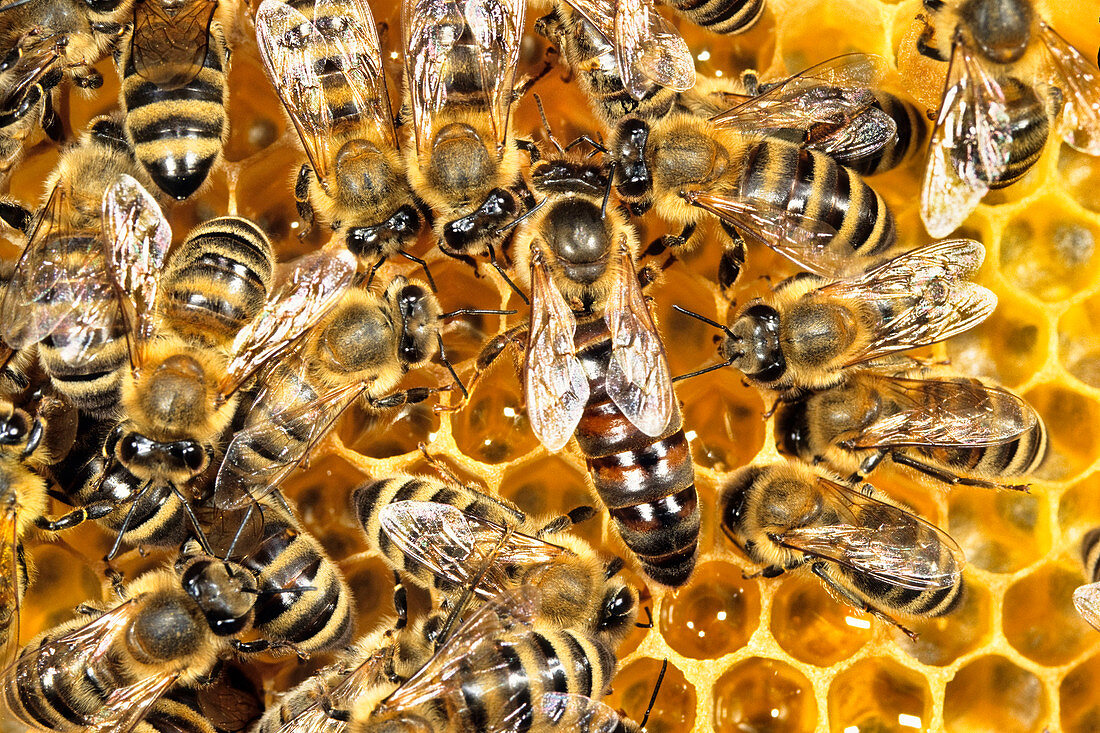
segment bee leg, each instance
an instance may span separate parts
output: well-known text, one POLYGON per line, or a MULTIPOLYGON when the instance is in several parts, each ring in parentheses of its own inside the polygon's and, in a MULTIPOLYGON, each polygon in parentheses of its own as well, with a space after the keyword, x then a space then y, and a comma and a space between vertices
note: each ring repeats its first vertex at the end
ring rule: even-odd
POLYGON ((816 562, 811 565, 811 570, 822 582, 826 587, 836 598, 897 628, 907 635, 913 641, 918 640, 918 635, 887 614, 858 597, 835 582, 826 572, 826 564, 822 562, 816 562))
POLYGON ((1031 489, 1029 484, 1001 484, 981 479, 967 477, 959 475, 947 470, 927 464, 901 452, 895 452, 891 454, 891 458, 895 463, 912 468, 949 485, 961 485, 992 489, 1003 489, 1027 492, 1031 489))
MULTIPOLYGON (((476 358, 474 373, 466 387, 468 393, 472 391, 482 376, 505 349, 511 346, 517 349, 517 353, 523 353, 524 348, 527 337, 528 324, 524 323, 516 326, 488 341, 476 358)), ((466 398, 452 405, 436 405, 433 409, 437 412, 453 412, 462 409, 466 402, 466 398)))
POLYGON ((294 195, 297 212, 300 218, 306 223, 299 233, 299 240, 307 237, 312 231, 316 222, 314 209, 309 201, 309 178, 312 172, 308 164, 303 164, 299 171, 294 188, 294 195))
POLYGON ((718 281, 723 293, 727 293, 736 283, 746 260, 746 246, 743 237, 732 227, 723 222, 722 227, 728 237, 728 242, 724 243, 723 252, 719 260, 718 271, 718 281))
POLYGON ((29 233, 34 217, 34 213, 21 204, 11 199, 2 199, 0 202, 0 219, 9 226, 25 234, 29 233))
POLYGON ((397 619, 394 625, 395 630, 407 627, 408 617, 407 592, 400 575, 398 571, 394 569, 393 573, 395 581, 393 600, 394 609, 397 615, 397 619))
POLYGON ((935 29, 928 21, 927 17, 922 14, 917 16, 917 20, 923 22, 924 27, 916 42, 916 49, 921 55, 936 61, 944 62, 948 62, 949 58, 945 57, 941 52, 932 45, 932 40, 935 34, 935 29))
POLYGON ((56 111, 53 104, 51 94, 46 94, 45 101, 42 117, 42 125, 44 132, 49 139, 56 143, 60 143, 64 140, 65 134, 63 121, 56 111))
POLYGON ((772 578, 782 575, 788 569, 778 565, 770 565, 754 573, 748 574, 743 572, 742 575, 743 579, 772 578))
POLYGON ((327 696, 323 696, 318 700, 318 704, 326 716, 332 720, 344 723, 351 723, 351 711, 346 709, 339 709, 332 707, 332 703, 327 696))
POLYGON ((862 461, 857 471, 848 478, 849 483, 855 484, 863 481, 865 477, 877 468, 889 453, 887 450, 879 450, 872 454, 862 461))
POLYGON ((116 505, 105 501, 91 503, 84 507, 79 508, 60 517, 52 520, 45 517, 38 517, 35 521, 35 526, 44 531, 53 533, 63 531, 81 524, 86 521, 99 519, 106 516, 116 509, 116 505))
POLYGON ((534 163, 540 160, 541 154, 537 146, 533 141, 519 138, 516 138, 515 143, 516 147, 522 151, 526 152, 529 156, 530 162, 534 163))
POLYGON ((535 535, 540 538, 568 530, 570 527, 594 517, 597 511, 591 506, 580 506, 570 511, 568 514, 560 516, 546 523, 543 527, 536 531, 535 535))

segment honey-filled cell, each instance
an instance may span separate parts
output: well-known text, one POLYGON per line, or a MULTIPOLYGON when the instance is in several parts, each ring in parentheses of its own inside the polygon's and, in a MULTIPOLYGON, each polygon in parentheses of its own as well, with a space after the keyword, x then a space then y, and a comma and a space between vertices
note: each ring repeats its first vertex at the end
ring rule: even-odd
POLYGON ((1045 315, 1024 299, 1013 293, 1000 295, 997 308, 989 318, 974 328, 948 341, 945 346, 951 369, 962 374, 984 376, 1010 388, 1024 383, 1043 366, 1048 356, 1049 328, 1045 315))
POLYGON ((1058 170, 1061 186, 1077 204, 1092 212, 1100 212, 1100 170, 1091 156, 1075 150, 1067 145, 1063 145, 1059 151, 1058 170))
MULTIPOLYGON (((392 570, 380 557, 363 553, 338 563, 355 600, 356 627, 361 634, 397 617, 394 605, 394 578, 392 570)), ((406 591, 415 596, 416 590, 411 583, 406 583, 406 591)))
POLYGON ((1100 298, 1092 296, 1068 308, 1061 316, 1058 323, 1059 345, 1059 361, 1071 374, 1082 382, 1093 388, 1100 388, 1100 351, 1093 335, 1100 326, 1100 298))
POLYGON ((814 576, 790 573, 781 581, 761 581, 781 583, 775 592, 771 614, 771 633, 780 646, 795 659, 822 667, 830 666, 849 657, 862 647, 872 637, 872 617, 836 601, 814 576))
POLYGON ((653 694, 664 661, 650 658, 641 658, 623 667, 616 675, 612 692, 606 697, 606 702, 617 710, 621 710, 633 721, 640 723, 652 698, 654 703, 646 727, 648 733, 669 733, 692 730, 695 723, 697 694, 694 686, 676 665, 669 662, 655 699, 653 694))
POLYGON ((1043 503, 1037 495, 1016 491, 956 486, 951 488, 948 497, 947 531, 962 549, 968 562, 976 567, 993 572, 1002 573, 1016 572, 1043 557, 1050 548, 1050 532, 1043 503))
POLYGON ((1036 478, 1052 480, 1070 480, 1081 476, 1083 470, 1092 464, 1100 452, 1100 432, 1080 429, 1081 425, 1096 425, 1100 419, 1100 405, 1095 400, 1069 388, 1055 383, 1045 383, 1030 390, 1022 396, 1034 407, 1047 426, 1049 439, 1047 456, 1036 472, 1036 478))
MULTIPOLYGON (((372 458, 389 458, 417 451, 418 445, 432 443, 441 426, 441 419, 435 408, 435 397, 422 402, 404 405, 393 410, 377 411, 365 407, 358 401, 348 408, 337 424, 336 431, 345 447, 354 452, 372 458)), ((428 380, 418 380, 422 385, 428 380)))
POLYGON ((891 631, 894 642, 913 658, 923 664, 942 667, 949 665, 987 641, 992 634, 990 627, 992 599, 989 591, 969 574, 964 573, 964 591, 957 607, 944 616, 932 618, 905 618, 904 625, 919 636, 914 642, 898 628, 891 631))
POLYGON ((356 553, 361 543, 361 532, 351 510, 351 492, 368 477, 343 457, 331 454, 313 461, 308 472, 300 472, 288 478, 284 486, 284 493, 292 501, 305 528, 317 537, 330 555, 337 559, 356 553))
POLYGON ((715 730, 748 733, 767 731, 774 733, 801 733, 815 730, 817 719, 817 706, 812 684, 802 673, 785 662, 764 658, 751 658, 735 665, 715 681, 713 691, 714 699, 713 722, 715 730))
POLYGON ((1042 729, 1047 707, 1045 690, 1041 681, 1035 674, 1019 667, 999 654, 978 658, 959 669, 946 687, 943 706, 945 729, 951 733, 977 732, 986 733, 1032 733, 1042 729))
POLYGON ((744 386, 740 381, 740 375, 729 367, 678 383, 677 395, 683 403, 682 412, 685 434, 689 441, 694 463, 719 471, 732 471, 749 462, 763 446, 765 423, 763 416, 765 407, 757 391, 744 386))
POLYGON ((726 562, 710 562, 699 566, 688 584, 665 595, 661 605, 659 628, 664 639, 674 650, 685 656, 697 659, 714 659, 736 651, 747 643, 756 628, 760 612, 760 596, 757 581, 743 579, 740 568, 726 562))
POLYGON ((918 673, 888 658, 875 657, 860 660, 834 677, 828 693, 829 722, 833 730, 846 730, 903 731, 926 728, 931 724, 932 697, 926 680, 918 673))
POLYGON ((1067 211, 1055 200, 1036 203, 1035 211, 1045 212, 1039 216, 1030 211, 1025 219, 1014 219, 1007 224, 1001 237, 999 267, 1004 277, 1016 288, 1026 291, 1047 302, 1064 301, 1092 285, 1098 256, 1097 245, 1100 228, 1095 224, 1067 211))
POLYGON ((1072 669, 1064 677, 1059 688, 1060 714, 1061 729, 1066 733, 1089 733, 1100 729, 1100 657, 1093 656, 1072 669))
POLYGON ((1057 518, 1061 533, 1060 549, 1073 560, 1081 561, 1081 542, 1085 534, 1093 528, 1100 526, 1100 475, 1093 473, 1083 480, 1063 491, 1058 505, 1057 518))
POLYGON ((522 388, 510 364, 499 364, 489 371, 472 392, 466 405, 451 417, 456 445, 466 455, 484 463, 500 464, 512 461, 530 452, 541 444, 531 428, 523 403, 522 388))
POLYGON ((1055 564, 1046 564, 1017 581, 1005 592, 1002 610, 1004 634, 1010 644, 1025 657, 1045 666, 1058 666, 1068 663, 1094 645, 1097 641, 1096 632, 1081 619, 1073 604, 1073 590, 1083 583, 1080 571, 1055 564))
POLYGON ((788 71, 795 72, 840 54, 859 51, 866 53, 883 53, 886 35, 881 16, 877 13, 868 13, 861 2, 854 0, 829 1, 816 0, 797 4, 797 11, 782 16, 778 22, 778 44, 783 61, 788 71), (816 41, 826 35, 831 40, 824 46, 816 41), (853 18, 859 18, 861 22, 853 23, 853 18))
POLYGON ((101 600, 106 579, 87 564, 82 564, 79 557, 68 548, 59 546, 43 545, 34 549, 30 554, 30 561, 34 574, 23 598, 19 630, 24 642, 42 631, 74 617, 74 608, 83 603, 94 603, 101 600))
POLYGON ((594 545, 598 545, 602 539, 601 518, 605 511, 597 496, 588 488, 586 475, 558 456, 547 455, 509 469, 502 478, 499 489, 500 496, 512 502, 531 517, 553 518, 566 514, 578 507, 587 506, 593 507, 597 512, 596 516, 577 525, 570 530, 594 545))

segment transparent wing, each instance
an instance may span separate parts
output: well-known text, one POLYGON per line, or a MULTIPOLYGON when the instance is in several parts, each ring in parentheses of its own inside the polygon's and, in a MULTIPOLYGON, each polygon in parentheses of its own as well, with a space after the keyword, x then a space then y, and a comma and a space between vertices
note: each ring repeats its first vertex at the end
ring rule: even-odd
POLYGON ((952 538, 930 523, 898 507, 878 500, 843 485, 818 476, 817 484, 825 499, 825 514, 833 520, 826 524, 790 529, 774 537, 777 542, 787 547, 838 563, 891 585, 917 590, 944 588, 957 584, 964 561, 962 552, 952 538))
POLYGON ((1100 631, 1100 583, 1092 583, 1078 587, 1073 594, 1073 603, 1080 616, 1094 628, 1100 631))
MULTIPOLYGON (((388 656, 387 647, 382 646, 388 634, 376 632, 372 637, 366 637, 355 643, 355 649, 372 650, 363 661, 347 672, 338 684, 330 689, 324 689, 324 685, 318 678, 317 683, 318 699, 325 695, 329 709, 342 710, 351 710, 359 696, 365 691, 369 691, 381 682, 389 681, 386 662, 388 656)), ((342 733, 348 729, 348 723, 333 718, 319 701, 310 705, 278 729, 277 733, 342 733)))
POLYGON ((1004 389, 968 379, 913 379, 886 375, 870 377, 865 374, 861 378, 873 378, 880 387, 880 392, 892 408, 845 443, 860 449, 906 446, 966 447, 999 445, 1018 437, 1037 426, 1039 419, 1033 408, 1020 397, 1004 389))
POLYGON ((447 85, 451 54, 466 27, 462 9, 456 0, 403 0, 403 17, 406 81, 413 130, 418 152, 422 152, 432 136, 434 117, 446 101, 447 85))
POLYGON ((615 27, 617 11, 617 0, 566 0, 570 6, 582 16, 603 38, 609 44, 614 42, 615 36, 615 27))
POLYGON ((127 324, 127 335, 131 350, 131 366, 137 367, 144 363, 144 348, 155 333, 154 307, 165 260, 172 238, 171 228, 155 199, 131 176, 123 174, 104 191, 102 210, 103 233, 107 241, 106 253, 107 266, 118 294, 122 314, 127 324))
POLYGON ((161 672, 144 678, 133 684, 113 691, 104 705, 96 715, 94 721, 86 730, 90 733, 130 733, 143 721, 158 701, 177 680, 180 674, 171 672, 161 672))
POLYGON ((175 89, 192 82, 203 66, 209 45, 209 29, 218 0, 186 0, 181 3, 172 2, 171 9, 165 0, 143 0, 135 5, 133 30, 131 36, 131 58, 138 74, 144 79, 163 89, 175 89))
POLYGON ((333 307, 350 284, 356 268, 356 259, 349 251, 343 249, 337 252, 316 252, 300 257, 285 268, 274 286, 262 311, 237 334, 231 348, 232 357, 225 376, 219 385, 219 393, 224 396, 229 395, 274 357, 284 352, 309 328, 315 324, 333 307))
POLYGON ((74 231, 66 225, 73 219, 72 205, 63 183, 59 183, 53 190, 33 229, 0 302, 0 330, 7 345, 15 349, 22 349, 54 334, 61 358, 69 364, 80 365, 93 356, 91 345, 100 342, 102 333, 110 328, 114 321, 117 305, 105 262, 99 231, 74 231))
POLYGON ((794 129, 807 131, 810 145, 827 152, 857 157, 881 148, 896 133, 896 126, 889 116, 872 107, 875 101, 873 89, 879 87, 888 70, 888 63, 881 56, 851 52, 828 60, 769 86, 766 91, 712 117, 711 121, 718 127, 765 132, 771 130, 794 129))
POLYGON ((830 277, 838 277, 851 267, 851 254, 829 246, 838 232, 827 222, 792 212, 762 200, 744 198, 730 194, 698 191, 688 191, 683 194, 687 201, 708 211, 734 227, 743 235, 760 242, 789 259, 803 269, 830 277))
POLYGON ((2 655, 0 659, 5 665, 13 659, 20 646, 20 615, 23 590, 23 575, 21 571, 18 553, 20 540, 17 534, 17 511, 13 508, 5 509, 0 516, 0 631, 2 655))
POLYGON ((528 416, 532 429, 549 452, 556 452, 565 446, 578 424, 590 394, 588 380, 575 349, 576 318, 553 282, 540 256, 536 256, 532 269, 531 318, 528 347, 525 359, 525 393, 528 416))
POLYGON ((541 698, 540 707, 543 716, 554 724, 555 729, 579 731, 581 733, 614 733, 631 730, 619 713, 605 703, 577 693, 555 692, 544 693, 541 698))
POLYGON ((1095 66, 1045 22, 1040 20, 1040 36, 1051 57, 1054 72, 1052 80, 1065 96, 1062 114, 1063 140, 1073 148, 1093 156, 1100 156, 1100 74, 1095 66))
POLYGON ((635 275, 634 266, 624 241, 620 241, 617 277, 606 304, 604 316, 611 335, 611 355, 606 376, 606 389, 609 397, 630 421, 646 435, 657 436, 664 432, 675 412, 675 399, 664 345, 651 316, 635 275))
POLYGON ((921 198, 921 215, 930 236, 946 237, 966 219, 989 189, 989 182, 1002 174, 1007 166, 1012 136, 1011 124, 1003 91, 996 79, 963 44, 955 43, 940 111, 932 133, 921 198))
POLYGON ((565 552, 563 548, 525 534, 509 531, 506 527, 465 513, 450 505, 435 502, 399 501, 386 505, 380 512, 380 525, 387 536, 402 553, 458 588, 465 588, 477 581, 475 592, 488 599, 515 586, 510 569, 550 562, 565 552), (483 577, 477 578, 485 570, 483 577))
POLYGON ((618 70, 624 86, 635 99, 643 99, 653 83, 680 92, 693 89, 696 79, 694 61, 685 41, 674 28, 658 13, 651 0, 618 0, 614 17, 614 41, 617 53, 618 70))
MULTIPOLYGON (((366 390, 367 384, 356 382, 337 388, 305 404, 292 404, 269 410, 270 418, 248 426, 235 434, 228 447, 215 481, 214 504, 226 509, 240 509, 276 490, 290 473, 305 460, 316 446, 329 432, 340 414, 366 390)), ((273 390, 272 394, 286 394, 280 390, 273 390)))
POLYGON ((860 277, 835 282, 820 288, 823 294, 872 304, 883 317, 871 327, 872 335, 866 347, 854 354, 848 366, 861 363, 904 350, 929 345, 966 331, 986 319, 996 307, 997 296, 988 289, 964 279, 974 274, 984 260, 985 249, 979 242, 961 239, 934 243, 903 254, 869 270, 860 277))
POLYGON ((331 162, 338 150, 329 147, 344 138, 333 135, 334 129, 342 125, 373 125, 379 137, 396 149, 397 141, 376 26, 369 7, 363 0, 315 0, 312 20, 281 0, 263 0, 256 14, 257 37, 263 62, 277 92, 299 135, 318 180, 327 188, 331 162))
MULTIPOLYGON (((536 606, 536 591, 529 586, 523 586, 499 595, 473 612, 470 616, 422 668, 384 702, 381 709, 412 708, 445 698, 460 696, 463 682, 473 676, 485 682, 485 688, 493 688, 492 680, 500 679, 509 682, 508 674, 493 674, 502 671, 497 668, 493 652, 496 640, 508 635, 530 630, 536 606)), ((454 700, 461 706, 462 700, 454 700)))
POLYGON ((513 103, 513 93, 523 31, 526 4, 526 0, 464 0, 465 18, 476 44, 479 60, 482 88, 486 90, 490 112, 496 134, 497 151, 502 150, 507 138, 509 119, 513 103))
POLYGON ((13 111, 26 103, 28 93, 63 59, 64 44, 47 36, 42 35, 42 29, 37 28, 29 31, 20 39, 19 45, 23 52, 16 65, 4 79, 4 89, 3 96, 0 100, 0 110, 13 111))

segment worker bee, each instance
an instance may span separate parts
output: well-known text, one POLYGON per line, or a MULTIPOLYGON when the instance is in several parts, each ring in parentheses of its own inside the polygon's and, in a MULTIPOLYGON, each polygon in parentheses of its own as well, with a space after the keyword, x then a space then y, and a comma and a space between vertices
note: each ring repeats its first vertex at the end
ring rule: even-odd
POLYGON ((720 285, 728 289, 737 278, 744 255, 744 237, 762 242, 801 265, 810 257, 828 256, 837 261, 881 262, 893 253, 897 238, 895 221, 884 200, 856 173, 837 163, 833 156, 881 148, 894 134, 894 124, 885 114, 871 116, 875 124, 851 125, 851 117, 868 114, 874 98, 863 82, 876 76, 882 60, 859 54, 838 58, 818 75, 836 80, 832 87, 821 87, 813 74, 775 87, 707 120, 689 112, 674 111, 658 121, 631 115, 618 123, 609 146, 616 161, 616 189, 637 213, 651 208, 665 221, 684 228, 680 234, 664 240, 668 246, 691 244, 697 227, 711 214, 719 218, 725 237, 720 285), (811 147, 767 134, 793 127, 824 136, 811 147), (820 105, 802 87, 813 82, 826 98, 820 105), (838 86, 841 78, 851 79, 847 86, 838 86))
POLYGON ((4 209, 7 222, 27 232, 27 243, 0 300, 0 327, 5 345, 20 350, 36 344, 41 363, 55 390, 83 413, 103 418, 114 414, 120 399, 123 366, 126 360, 126 340, 122 323, 116 316, 115 298, 105 263, 100 235, 102 202, 105 190, 121 175, 132 175, 138 180, 146 180, 130 149, 118 119, 98 116, 75 146, 65 150, 47 181, 47 196, 37 216, 14 204, 4 209))
POLYGON ((1080 586, 1074 591, 1073 600, 1075 607, 1084 620, 1100 631, 1100 528, 1095 528, 1086 533, 1082 541, 1081 550, 1087 584, 1080 586))
POLYGON ((226 82, 229 51, 221 26, 214 18, 217 0, 138 0, 134 6, 133 27, 128 44, 122 44, 117 62, 121 83, 120 97, 126 133, 138 159, 159 189, 177 200, 186 199, 200 187, 219 158, 228 135, 228 88, 226 82))
POLYGON ((487 253, 495 261, 494 244, 503 239, 501 229, 515 218, 523 206, 514 189, 521 185, 520 157, 509 117, 518 98, 515 76, 524 25, 524 0, 502 2, 437 0, 403 0, 406 84, 405 103, 410 115, 412 142, 405 150, 408 180, 414 192, 435 213, 435 231, 442 251, 455 257, 487 253))
POLYGON ((722 487, 718 501, 723 531, 754 561, 766 566, 756 575, 770 578, 806 565, 836 599, 894 625, 915 639, 914 635, 889 614, 913 617, 942 616, 955 608, 963 595, 963 552, 948 535, 865 483, 857 491, 797 461, 745 467, 731 476, 722 487))
POLYGON ((561 56, 574 72, 594 111, 608 125, 633 112, 650 118, 662 116, 674 103, 677 93, 690 90, 696 82, 694 62, 687 45, 674 28, 663 19, 650 0, 615 0, 613 10, 607 4, 585 0, 563 0, 555 4, 552 12, 536 21, 536 31, 558 46, 561 56))
POLYGON ((536 589, 536 618, 545 625, 577 629, 607 637, 614 648, 632 627, 637 611, 637 593, 616 574, 621 562, 603 562, 589 544, 567 532, 571 525, 592 515, 589 506, 547 521, 533 520, 512 506, 469 487, 423 477, 401 476, 362 483, 353 493, 353 503, 370 547, 380 552, 394 569, 423 587, 440 591, 453 605, 471 588, 484 599, 526 584, 536 589))
POLYGON ((176 685, 195 685, 213 670, 220 656, 238 646, 237 636, 250 629, 258 590, 253 575, 235 564, 211 556, 182 556, 172 568, 145 573, 122 588, 122 601, 108 610, 80 609, 93 618, 78 618, 48 631, 26 644, 13 664, 2 673, 3 698, 11 714, 25 724, 52 731, 79 731, 87 728, 129 730, 144 720, 154 726, 158 717, 167 723, 179 705, 170 699, 162 709, 165 694, 176 685))
POLYGON ((996 307, 996 294, 966 279, 975 273, 984 259, 984 246, 971 240, 947 240, 918 248, 852 277, 831 278, 806 272, 777 284, 770 296, 745 303, 729 328, 682 309, 676 309, 722 330, 726 334, 718 349, 723 362, 700 371, 733 365, 753 383, 792 399, 801 390, 825 390, 841 383, 851 368, 875 363, 909 349, 930 345, 968 330, 988 317, 996 307))
POLYGON ((506 346, 526 341, 523 374, 528 416, 533 430, 547 449, 557 453, 575 433, 598 494, 610 510, 617 531, 654 581, 672 586, 684 584, 694 568, 699 527, 699 509, 689 445, 685 436, 663 345, 643 297, 635 272, 636 235, 621 211, 603 204, 610 190, 609 175, 598 166, 565 157, 540 161, 531 171, 536 190, 545 193, 545 203, 525 219, 515 237, 517 272, 531 278, 531 321, 492 340, 478 358, 479 374, 506 346))
MULTIPOLYGON (((171 230, 151 195, 133 179, 121 178, 104 195, 104 229, 108 238, 108 267, 126 327, 131 369, 122 371, 121 418, 105 437, 98 475, 77 488, 75 499, 119 536, 109 556, 113 556, 121 544, 173 544, 184 540, 189 526, 202 537, 190 503, 209 498, 222 442, 237 409, 237 391, 268 362, 280 355, 333 306, 349 283, 355 268, 354 257, 347 252, 310 254, 285 267, 258 311, 225 348, 212 348, 199 339, 188 338, 161 324, 157 302, 171 230)), ((217 310, 226 290, 213 287, 199 310, 217 310)), ((240 268, 235 277, 247 283, 251 271, 240 268)), ((228 335, 224 324, 216 324, 214 335, 228 335)), ((173 270, 177 275, 192 270, 186 266, 173 270)), ((245 259, 256 253, 243 249, 245 259)), ((195 328, 194 320, 182 329, 195 328)))
POLYGON ((949 484, 1025 489, 1027 485, 1004 485, 996 480, 1032 473, 1046 456, 1047 436, 1043 421, 1029 404, 1011 392, 980 379, 944 376, 929 378, 907 374, 890 374, 872 370, 846 369, 842 381, 828 390, 809 393, 776 406, 776 431, 780 450, 816 464, 822 462, 858 481, 886 459, 949 484))
POLYGON ((347 246, 368 267, 375 268, 395 252, 416 260, 404 250, 415 242, 424 222, 409 188, 393 118, 379 40, 369 5, 359 0, 328 4, 264 0, 256 15, 257 35, 265 68, 299 136, 310 163, 301 167, 294 188, 299 213, 311 229, 315 216, 343 233, 347 246))
POLYGON ((949 63, 943 96, 932 136, 921 195, 921 216, 929 233, 936 238, 948 235, 968 217, 988 190, 1002 188, 1020 179, 1040 157, 1057 114, 1061 112, 1061 137, 1071 147, 1094 156, 1100 155, 1100 72, 1036 13, 1031 0, 925 0, 925 28, 916 46, 920 54, 949 63))
POLYGON ((440 334, 442 319, 468 312, 497 313, 501 311, 460 311, 442 314, 438 301, 425 283, 396 276, 381 295, 357 287, 346 291, 334 309, 308 333, 296 354, 273 364, 258 381, 263 385, 253 400, 246 419, 231 441, 218 473, 214 496, 215 505, 236 510, 272 492, 309 455, 317 444, 326 436, 344 410, 360 399, 369 410, 380 412, 423 401, 440 391, 451 388, 415 387, 396 391, 395 387, 409 370, 426 365, 437 353, 448 368, 440 334))
POLYGON ((53 107, 52 90, 62 79, 61 61, 68 42, 67 37, 48 34, 39 26, 26 31, 15 46, 0 62, 0 181, 6 181, 10 173, 22 159, 25 145, 35 131, 41 127, 54 141, 62 138, 62 124, 53 107))

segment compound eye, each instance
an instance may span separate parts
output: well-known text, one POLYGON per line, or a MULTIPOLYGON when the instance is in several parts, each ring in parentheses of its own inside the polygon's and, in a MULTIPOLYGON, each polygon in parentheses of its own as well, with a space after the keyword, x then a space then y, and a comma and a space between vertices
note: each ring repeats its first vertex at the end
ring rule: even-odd
POLYGON ((199 444, 193 441, 181 441, 173 445, 170 451, 173 457, 190 470, 197 473, 205 466, 206 458, 206 453, 199 444))
POLYGON ((0 444, 7 445, 14 445, 20 443, 27 435, 30 429, 28 415, 18 410, 13 413, 11 417, 0 422, 0 444))
POLYGON ((156 448, 156 444, 144 437, 135 433, 130 433, 122 438, 119 444, 119 458, 125 463, 133 462, 150 457, 156 448))
POLYGON ((634 597, 628 588, 624 587, 619 589, 616 593, 605 600, 603 611, 599 624, 599 631, 620 626, 633 615, 635 604, 634 597))

